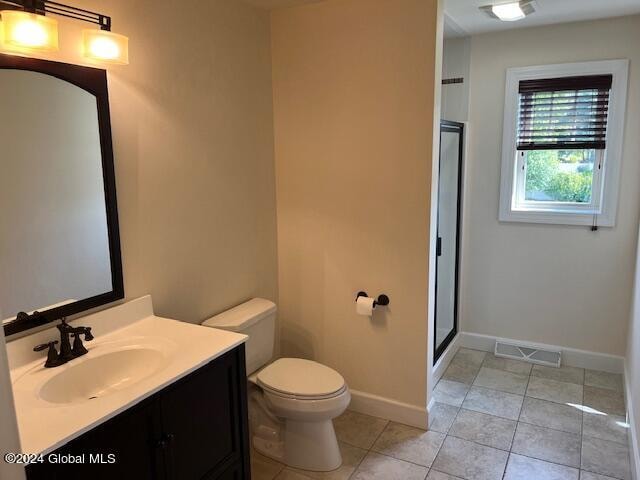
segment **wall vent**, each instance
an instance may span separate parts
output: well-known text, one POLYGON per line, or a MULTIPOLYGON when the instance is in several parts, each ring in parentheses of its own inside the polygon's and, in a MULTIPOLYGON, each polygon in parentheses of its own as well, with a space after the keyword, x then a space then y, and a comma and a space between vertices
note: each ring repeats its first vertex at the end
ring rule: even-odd
POLYGON ((561 364, 561 351, 557 351, 540 348, 536 346, 523 343, 509 342, 498 340, 495 345, 495 350, 494 352, 497 357, 501 357, 515 359, 541 365, 550 366, 558 368, 561 364))

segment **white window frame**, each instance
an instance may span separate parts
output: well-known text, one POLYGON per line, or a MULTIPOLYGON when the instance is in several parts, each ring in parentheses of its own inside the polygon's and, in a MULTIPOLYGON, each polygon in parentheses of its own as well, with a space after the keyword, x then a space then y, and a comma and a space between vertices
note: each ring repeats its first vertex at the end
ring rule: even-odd
POLYGON ((591 225, 595 222, 598 226, 611 227, 615 226, 623 147, 629 64, 628 60, 600 61, 515 68, 507 69, 506 78, 499 217, 499 221, 573 225, 591 225), (606 149, 602 152, 602 163, 600 188, 593 192, 593 201, 597 206, 565 202, 529 202, 518 204, 518 189, 523 187, 517 183, 523 176, 517 174, 522 170, 521 157, 517 149, 517 130, 519 107, 519 83, 525 80, 595 75, 611 74, 613 78, 609 104, 609 113, 606 144, 606 149))

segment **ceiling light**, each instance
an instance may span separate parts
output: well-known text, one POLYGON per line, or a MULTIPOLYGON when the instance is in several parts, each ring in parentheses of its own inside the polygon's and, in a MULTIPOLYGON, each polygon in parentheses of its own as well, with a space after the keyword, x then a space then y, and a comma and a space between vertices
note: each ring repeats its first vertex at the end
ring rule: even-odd
POLYGON ((521 0, 516 2, 501 3, 480 7, 480 9, 487 13, 490 17, 504 21, 510 22, 520 20, 524 18, 535 11, 533 4, 533 0, 521 0))
POLYGON ((2 24, 2 43, 8 47, 31 50, 50 51, 58 51, 58 24, 56 20, 40 15, 23 11, 6 10, 1 12, 2 24))
POLYGON ((128 65, 128 38, 125 36, 102 30, 91 29, 83 30, 83 38, 84 56, 90 59, 108 63, 128 65))
POLYGON ((511 3, 492 6, 492 11, 500 20, 505 21, 516 21, 521 19, 525 17, 524 13, 518 2, 514 3, 511 3))

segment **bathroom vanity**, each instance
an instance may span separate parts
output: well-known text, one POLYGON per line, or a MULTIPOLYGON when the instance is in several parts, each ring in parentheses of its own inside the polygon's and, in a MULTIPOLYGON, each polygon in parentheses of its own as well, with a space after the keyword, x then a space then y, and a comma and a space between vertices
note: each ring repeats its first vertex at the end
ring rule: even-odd
POLYGON ((153 314, 150 296, 143 298, 77 320, 95 331, 96 339, 86 344, 90 352, 59 367, 44 368, 44 355, 32 354, 27 347, 57 334, 53 328, 9 343, 8 348, 17 414, 23 453, 34 455, 35 462, 27 467, 28 479, 249 479, 249 459, 244 335, 212 329, 158 317, 153 314))
POLYGON ((248 464, 245 402, 244 347, 239 346, 189 375, 70 442, 44 458, 47 463, 30 465, 27 469, 28 479, 67 479, 71 478, 116 479, 216 479, 233 480, 247 478, 248 464), (73 459, 80 456, 83 465, 53 465, 49 459, 73 459), (93 461, 106 463, 92 465, 93 461))

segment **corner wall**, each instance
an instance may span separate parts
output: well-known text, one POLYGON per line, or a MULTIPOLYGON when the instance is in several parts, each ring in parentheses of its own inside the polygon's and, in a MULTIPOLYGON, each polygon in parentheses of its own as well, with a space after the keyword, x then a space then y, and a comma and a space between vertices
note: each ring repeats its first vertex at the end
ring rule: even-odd
POLYGON ((474 36, 471 40, 471 99, 467 167, 462 280, 461 331, 567 347, 615 355, 624 355, 633 277, 633 272, 640 206, 640 192, 638 188, 640 147, 637 136, 640 129, 640 37, 640 15, 622 18, 522 29, 474 36), (618 217, 615 228, 601 228, 596 234, 583 227, 498 222, 498 213, 505 78, 506 68, 513 67, 610 59, 631 58, 630 77, 618 217))
POLYGON ((446 120, 460 122, 468 122, 469 116, 470 68, 471 42, 470 36, 461 38, 450 38, 444 40, 442 78, 445 79, 462 78, 464 82, 448 84, 442 86, 441 111, 441 119, 446 120))
POLYGON ((0 479, 5 480, 23 480, 25 477, 23 466, 12 464, 7 464, 4 460, 5 453, 20 453, 21 450, 16 417, 15 413, 7 355, 4 338, 4 332, 0 328, 0 479))
POLYGON ((317 4, 275 11, 272 15, 272 33, 279 270, 279 310, 282 355, 310 357, 341 371, 351 389, 426 411, 429 226, 434 106, 437 0, 331 0, 317 4), (391 299, 390 307, 376 311, 372 320, 355 314, 355 294, 362 289, 374 296, 385 292, 391 299))
POLYGON ((625 376, 626 400, 628 415, 628 421, 630 425, 630 453, 632 469, 634 480, 640 479, 640 448, 639 444, 640 438, 640 247, 636 256, 635 273, 635 282, 633 294, 633 299, 629 324, 628 340, 625 363, 625 376))

